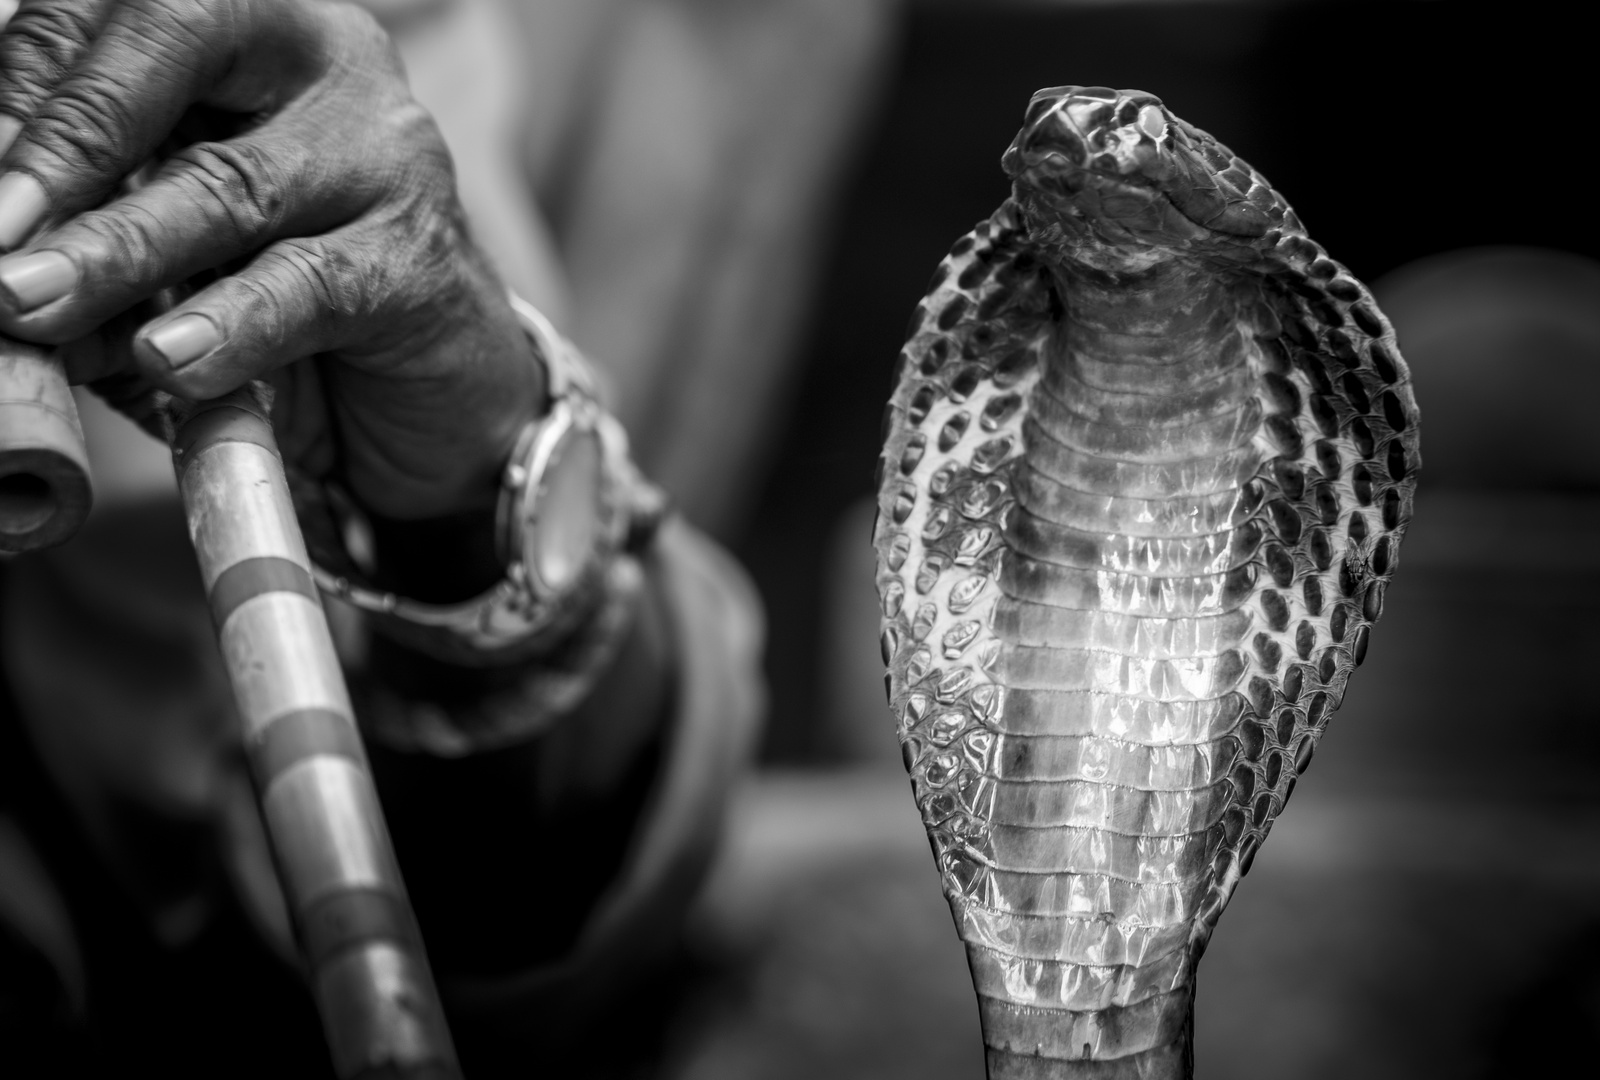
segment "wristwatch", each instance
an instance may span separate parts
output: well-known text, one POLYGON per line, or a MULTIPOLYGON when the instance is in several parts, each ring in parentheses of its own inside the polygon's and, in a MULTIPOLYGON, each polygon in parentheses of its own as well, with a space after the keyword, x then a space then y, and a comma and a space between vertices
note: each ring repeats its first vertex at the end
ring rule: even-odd
POLYGON ((638 579, 637 573, 617 573, 618 562, 645 546, 668 508, 664 494, 642 476, 629 458, 626 431, 601 405, 596 380, 585 358, 533 307, 514 295, 511 305, 547 370, 548 409, 523 427, 502 475, 495 522, 496 548, 506 575, 485 593, 461 603, 431 605, 371 587, 358 579, 362 550, 371 551, 370 527, 364 540, 360 510, 334 488, 322 493, 343 542, 343 564, 356 573, 336 573, 314 558, 317 583, 325 591, 378 618, 384 633, 445 659, 477 665, 501 662, 557 643, 611 600, 621 581, 638 579))

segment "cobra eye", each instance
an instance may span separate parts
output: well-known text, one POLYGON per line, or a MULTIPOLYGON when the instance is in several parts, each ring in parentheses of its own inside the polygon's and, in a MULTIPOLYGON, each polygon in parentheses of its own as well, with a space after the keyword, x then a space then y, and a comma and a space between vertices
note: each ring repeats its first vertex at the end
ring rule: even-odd
POLYGON ((1160 108, 1154 105, 1147 105, 1140 111, 1137 122, 1139 128, 1152 139, 1159 140, 1167 133, 1167 123, 1160 108))

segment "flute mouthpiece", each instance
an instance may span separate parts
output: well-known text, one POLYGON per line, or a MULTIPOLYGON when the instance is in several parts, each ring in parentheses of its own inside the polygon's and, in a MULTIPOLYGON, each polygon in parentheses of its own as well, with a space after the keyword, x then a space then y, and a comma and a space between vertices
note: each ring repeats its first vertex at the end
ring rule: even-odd
POLYGON ((72 537, 89 514, 92 498, 87 452, 77 411, 61 365, 48 349, 0 336, 0 553, 15 554, 53 546, 72 537))

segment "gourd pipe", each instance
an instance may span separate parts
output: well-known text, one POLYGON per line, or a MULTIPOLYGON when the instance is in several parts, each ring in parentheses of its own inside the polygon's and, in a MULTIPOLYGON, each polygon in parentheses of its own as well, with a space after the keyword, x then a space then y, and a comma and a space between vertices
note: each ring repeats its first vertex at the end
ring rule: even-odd
POLYGON ((172 451, 190 532, 236 699, 259 804, 337 1073, 344 1080, 369 1077, 443 1078, 460 1076, 455 1053, 396 861, 292 504, 263 393, 247 387, 217 400, 180 406, 172 415, 172 451))
POLYGON ((92 502, 87 453, 77 411, 60 362, 45 348, 0 335, 0 552, 15 554, 57 545, 74 535, 88 515, 92 502))

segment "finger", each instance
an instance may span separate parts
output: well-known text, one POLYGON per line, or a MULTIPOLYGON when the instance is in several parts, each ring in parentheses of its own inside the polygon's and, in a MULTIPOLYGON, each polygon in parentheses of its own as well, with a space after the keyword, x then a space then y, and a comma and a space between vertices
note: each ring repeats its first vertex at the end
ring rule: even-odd
MULTIPOLYGON (((408 253, 383 252, 381 232, 365 221, 318 236, 273 243, 239 272, 214 282, 164 316, 149 323, 133 340, 137 365, 160 387, 187 398, 213 398, 296 360, 358 343, 370 347, 383 338, 391 340, 413 298, 408 253)), ((440 275, 439 280, 452 280, 460 275, 440 275)))
POLYGON ((26 121, 67 74, 106 18, 114 0, 42 0, 22 3, 0 34, 0 157, 10 148, 26 121))
POLYGON ((460 245, 434 242, 450 226, 418 221, 411 241, 378 215, 321 237, 280 241, 235 275, 221 279, 139 333, 133 341, 138 369, 163 390, 188 398, 213 398, 252 379, 265 378, 297 360, 315 356, 338 402, 340 466, 352 490, 377 512, 411 514, 460 509, 457 503, 493 488, 493 477, 522 417, 535 407, 544 388, 539 367, 531 362, 512 371, 504 363, 507 343, 524 352, 523 336, 488 267, 460 257, 460 245), (474 419, 471 437, 440 422, 443 403, 474 419))
MULTIPOLYGON (((233 140, 191 146, 173 156, 151 183, 102 209, 83 213, 23 251, 0 257, 0 328, 29 340, 58 344, 81 337, 109 318, 166 287, 179 284, 201 272, 231 264, 288 235, 319 235, 356 218, 383 196, 390 178, 381 165, 388 157, 383 148, 342 140, 331 146, 306 141, 307 125, 279 119, 233 140)), ((325 125, 311 125, 311 131, 329 131, 325 125)))
POLYGON ((277 101, 291 99, 308 80, 315 79, 329 59, 315 48, 309 8, 294 3, 276 7, 255 26, 256 5, 206 3, 202 0, 127 0, 113 8, 98 36, 26 124, 7 154, 7 170, 0 178, 0 248, 13 249, 48 217, 58 220, 101 203, 116 185, 154 152, 192 104, 205 103, 270 111, 277 101))

